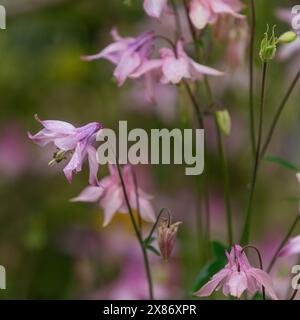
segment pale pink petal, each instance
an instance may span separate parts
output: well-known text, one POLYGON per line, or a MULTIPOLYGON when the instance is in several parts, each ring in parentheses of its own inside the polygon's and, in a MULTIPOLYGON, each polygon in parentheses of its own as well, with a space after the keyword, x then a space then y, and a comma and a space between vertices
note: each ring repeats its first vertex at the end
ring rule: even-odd
POLYGON ((153 70, 161 68, 162 64, 162 60, 158 59, 154 59, 152 60, 148 60, 143 62, 135 72, 130 75, 130 78, 138 78, 145 74, 146 74, 152 71, 153 70))
POLYGON ((210 4, 212 8, 213 11, 218 14, 228 14, 232 15, 237 18, 244 18, 244 16, 236 12, 234 6, 229 4, 230 3, 225 3, 225 1, 219 0, 210 0, 210 4))
POLYGON ((163 65, 162 67, 163 73, 166 79, 173 84, 177 84, 184 78, 189 78, 190 76, 189 71, 189 67, 188 63, 185 59, 181 58, 180 59, 172 58, 165 58, 163 61, 163 65))
POLYGON ((40 120, 38 116, 36 115, 35 117, 37 121, 39 121, 47 130, 52 131, 56 133, 65 134, 69 134, 74 132, 76 128, 71 124, 67 122, 63 121, 55 120, 40 120))
POLYGON ((90 146, 88 146, 87 149, 88 158, 89 166, 89 184, 92 185, 97 185, 98 180, 97 176, 99 164, 98 164, 96 156, 96 150, 94 147, 90 146))
POLYGON ((281 250, 279 256, 282 257, 293 255, 296 255, 300 253, 300 235, 289 240, 288 244, 281 250))
MULTIPOLYGON (((153 222, 153 224, 156 220, 156 218, 154 210, 150 202, 146 199, 139 197, 139 204, 140 214, 143 220, 147 221, 148 222, 153 222)), ((133 206, 136 208, 136 204, 135 202, 133 206)))
POLYGON ((106 192, 105 197, 101 201, 100 203, 104 210, 104 218, 103 227, 107 226, 110 222, 114 214, 121 208, 123 201, 124 198, 123 193, 121 188, 114 187, 112 190, 106 190, 106 192))
POLYGON ((225 285, 227 287, 226 291, 230 293, 230 295, 235 297, 240 298, 243 293, 247 288, 247 278, 244 272, 240 272, 236 271, 234 273, 233 271, 227 280, 225 285))
POLYGON ((114 72, 114 75, 117 79, 119 87, 120 86, 122 86, 126 80, 129 75, 135 71, 139 67, 141 63, 141 59, 139 54, 136 52, 132 53, 128 52, 124 53, 117 67, 114 72))
POLYGON ((224 73, 212 68, 202 65, 197 63, 191 59, 190 58, 191 69, 191 73, 194 78, 200 78, 204 75, 215 76, 220 76, 224 75, 224 73))
POLYGON ((274 290, 271 277, 265 272, 260 269, 254 268, 250 268, 247 272, 247 276, 251 276, 257 281, 259 285, 264 286, 266 293, 274 300, 278 300, 278 298, 274 290))
POLYGON ((204 5, 198 0, 192 0, 190 6, 189 16, 193 24, 196 28, 201 30, 202 29, 208 24, 210 18, 211 12, 208 7, 204 5))
POLYGON ((81 171, 83 159, 82 156, 82 151, 83 147, 81 143, 77 143, 79 144, 77 145, 73 155, 66 167, 63 170, 66 177, 70 184, 72 181, 72 176, 74 169, 77 172, 81 171))
POLYGON ((210 295, 216 290, 219 285, 225 278, 231 274, 231 272, 230 270, 225 268, 226 269, 223 269, 214 275, 210 281, 203 286, 200 290, 195 293, 195 295, 201 297, 205 297, 210 295))
POLYGON ((70 201, 73 202, 95 202, 99 200, 104 191, 104 189, 100 186, 88 186, 76 197, 71 199, 70 201))
POLYGON ((167 0, 144 0, 144 9, 148 15, 157 18, 159 18, 162 14, 167 4, 167 0))

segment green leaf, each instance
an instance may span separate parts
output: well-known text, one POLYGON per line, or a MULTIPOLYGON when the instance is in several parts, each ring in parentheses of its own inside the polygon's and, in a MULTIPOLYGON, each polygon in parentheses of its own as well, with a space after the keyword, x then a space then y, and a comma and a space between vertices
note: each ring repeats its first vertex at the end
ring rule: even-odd
POLYGON ((293 171, 296 172, 300 172, 300 170, 297 166, 282 158, 274 156, 267 156, 263 158, 265 159, 263 160, 268 161, 277 164, 283 167, 293 171))
POLYGON ((218 259, 224 259, 225 257, 225 252, 227 248, 221 243, 217 241, 213 241, 211 242, 212 248, 212 252, 213 250, 214 256, 218 259))
POLYGON ((209 281, 213 275, 214 275, 224 267, 226 263, 226 259, 225 258, 223 259, 217 259, 207 264, 201 271, 198 275, 192 290, 194 292, 198 291, 201 287, 209 281))
POLYGON ((156 241, 156 238, 155 237, 152 237, 144 239, 144 244, 147 246, 151 244, 155 239, 156 241))
POLYGON ((147 245, 146 248, 148 250, 155 254, 155 255, 160 256, 160 252, 153 246, 151 245, 147 245))

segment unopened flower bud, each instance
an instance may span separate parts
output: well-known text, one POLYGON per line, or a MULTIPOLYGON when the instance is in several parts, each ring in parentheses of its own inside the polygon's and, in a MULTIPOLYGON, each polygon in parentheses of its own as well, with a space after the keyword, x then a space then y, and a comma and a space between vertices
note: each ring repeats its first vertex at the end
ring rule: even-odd
POLYGON ((290 31, 283 33, 278 39, 278 43, 281 44, 287 44, 293 42, 297 39, 297 35, 296 33, 292 31, 290 31))
POLYGON ((158 230, 158 238, 159 248, 162 256, 165 261, 169 261, 168 260, 173 250, 176 237, 178 229, 178 226, 183 222, 177 222, 172 224, 171 225, 169 220, 164 219, 160 221, 160 224, 158 230))
POLYGON ((263 62, 267 62, 270 60, 274 59, 275 55, 276 55, 277 47, 278 40, 275 35, 275 25, 272 30, 272 34, 269 38, 269 27, 267 27, 267 30, 265 34, 264 38, 261 43, 260 53, 260 57, 263 62))
POLYGON ((217 111, 216 113, 216 117, 218 125, 221 131, 227 136, 229 136, 231 131, 231 120, 229 112, 227 110, 223 110, 221 111, 217 111))

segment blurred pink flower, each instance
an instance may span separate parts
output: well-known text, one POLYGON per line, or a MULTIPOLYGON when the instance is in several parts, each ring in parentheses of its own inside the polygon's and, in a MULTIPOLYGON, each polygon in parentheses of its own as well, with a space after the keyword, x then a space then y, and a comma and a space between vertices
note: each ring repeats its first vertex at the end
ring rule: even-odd
POLYGON ((13 124, 10 124, 1 131, 0 142, 0 171, 3 175, 11 177, 16 177, 26 172, 30 165, 31 160, 27 146, 25 142, 26 136, 18 126, 13 124))
POLYGON ((122 86, 128 77, 138 69, 149 57, 152 52, 154 45, 154 32, 147 32, 143 33, 136 38, 128 37, 124 38, 119 35, 117 29, 113 29, 111 33, 113 38, 115 42, 106 47, 106 48, 97 54, 88 56, 83 56, 82 59, 86 61, 90 61, 103 58, 111 62, 117 66, 114 72, 114 76, 116 77, 119 86, 122 86))
POLYGON ((223 295, 229 295, 240 298, 243 293, 247 289, 251 294, 255 294, 263 285, 266 291, 273 300, 278 300, 275 291, 274 292, 272 281, 269 275, 261 269, 253 268, 250 264, 245 254, 239 245, 234 245, 229 255, 226 251, 228 263, 223 269, 213 276, 211 280, 200 289, 200 290, 194 294, 200 297, 209 296, 220 287, 223 287, 223 295))
POLYGON ((155 18, 159 18, 167 7, 167 1, 169 0, 144 0, 144 9, 148 15, 155 18))
MULTIPOLYGON (((296 62, 298 62, 300 57, 300 41, 299 36, 294 42, 287 44, 284 45, 280 47, 278 55, 279 59, 283 60, 287 60, 293 58, 295 58, 296 62)), ((285 22, 291 26, 291 22, 293 18, 291 8, 285 9, 287 8, 282 8, 277 10, 277 16, 284 22, 285 22)))
MULTIPOLYGON (((75 202, 79 201, 82 202, 93 202, 100 201, 100 205, 104 210, 104 219, 103 226, 107 226, 110 222, 116 212, 124 213, 128 213, 128 210, 123 192, 117 168, 114 164, 109 166, 110 172, 110 176, 104 178, 97 183, 98 184, 89 186, 82 191, 78 197, 72 199, 71 201, 75 202)), ((138 188, 138 200, 141 217, 146 221, 155 222, 155 214, 150 201, 151 197, 142 190, 138 188)), ((123 177, 130 204, 133 209, 137 209, 137 202, 134 182, 129 165, 126 165, 123 170, 123 177)))
POLYGON ((178 40, 176 47, 176 52, 168 48, 164 48, 160 49, 160 59, 149 60, 144 63, 139 67, 133 75, 132 73, 132 78, 138 78, 143 75, 148 74, 154 70, 159 70, 162 75, 160 82, 164 84, 168 83, 177 84, 184 79, 198 80, 203 78, 203 75, 221 76, 224 73, 211 68, 197 63, 190 58, 185 52, 183 48, 183 40, 178 40))
POLYGON ((284 257, 293 255, 297 255, 300 254, 300 236, 296 236, 296 237, 290 239, 288 243, 281 251, 279 255, 280 257, 284 257))
POLYGON ((201 29, 205 28, 208 24, 212 25, 216 23, 220 16, 227 15, 231 15, 237 18, 241 18, 244 16, 238 13, 242 10, 242 3, 238 0, 192 0, 190 6, 190 13, 189 11, 190 18, 193 24, 196 28, 201 29))
POLYGON ((99 129, 103 126, 97 122, 90 123, 82 127, 76 128, 71 124, 63 121, 49 120, 42 121, 36 115, 36 120, 42 124, 44 128, 41 131, 34 135, 28 133, 29 138, 39 145, 44 146, 52 142, 59 150, 54 155, 54 159, 50 162, 60 162, 65 159, 71 154, 73 154, 68 164, 63 170, 67 179, 71 184, 72 180, 73 171, 80 172, 83 164, 87 156, 89 162, 90 172, 89 182, 92 184, 97 180, 98 165, 96 161, 96 151, 92 144, 95 140, 96 134, 99 129))

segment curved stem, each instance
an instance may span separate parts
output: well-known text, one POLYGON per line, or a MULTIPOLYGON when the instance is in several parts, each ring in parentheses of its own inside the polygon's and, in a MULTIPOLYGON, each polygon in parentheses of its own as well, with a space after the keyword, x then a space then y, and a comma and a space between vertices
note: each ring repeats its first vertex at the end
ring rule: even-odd
POLYGON ((262 147, 261 157, 262 159, 265 154, 269 145, 275 130, 277 124, 281 115, 281 114, 285 107, 287 102, 293 91, 300 77, 300 70, 299 70, 292 82, 289 88, 280 105, 278 108, 273 121, 272 123, 265 142, 263 148, 262 147))
MULTIPOLYGON (((248 245, 243 248, 241 253, 242 253, 247 249, 249 248, 255 250, 258 256, 259 260, 260 268, 263 272, 264 268, 263 270, 263 262, 261 254, 258 248, 254 246, 250 245, 248 245)), ((262 288, 263 300, 265 300, 265 289, 263 285, 262 288)))
POLYGON ((300 219, 300 215, 298 213, 292 225, 285 236, 280 244, 271 260, 271 261, 267 269, 268 274, 272 269, 278 257, 280 252, 285 245, 289 239, 294 230, 298 223, 300 219))
POLYGON ((251 29, 250 44, 249 65, 249 105, 250 127, 250 133, 252 152, 254 158, 255 156, 255 150, 256 146, 255 144, 256 140, 255 133, 254 107, 254 87, 253 83, 254 73, 254 47, 255 43, 256 23, 256 16, 255 1, 251 0, 250 8, 251 10, 251 29))
POLYGON ((289 300, 294 300, 295 299, 297 294, 299 290, 297 289, 295 289, 292 295, 289 300))
POLYGON ((146 237, 146 241, 150 240, 157 226, 161 216, 164 212, 166 209, 168 216, 168 224, 170 227, 171 221, 171 215, 169 209, 165 208, 162 208, 157 218, 155 223, 152 228, 147 238, 146 237))
POLYGON ((261 95, 260 110, 259 125, 258 138, 256 152, 254 167, 253 172, 250 192, 247 206, 245 223, 241 243, 244 245, 248 243, 250 235, 251 222, 252 216, 252 210, 254 194, 257 180, 257 177, 260 160, 260 153, 262 140, 263 122, 264 117, 265 99, 265 93, 267 73, 267 69, 268 65, 266 61, 263 64, 262 76, 261 95))
POLYGON ((126 189, 125 183, 122 174, 121 169, 119 163, 118 156, 116 160, 117 168, 118 172, 123 192, 126 204, 128 208, 129 213, 132 224, 142 251, 144 262, 147 280, 148 281, 149 293, 150 300, 154 300, 153 289, 153 284, 151 274, 149 261, 147 251, 144 245, 142 237, 140 231, 136 222, 134 218, 133 212, 130 204, 128 195, 126 189))

